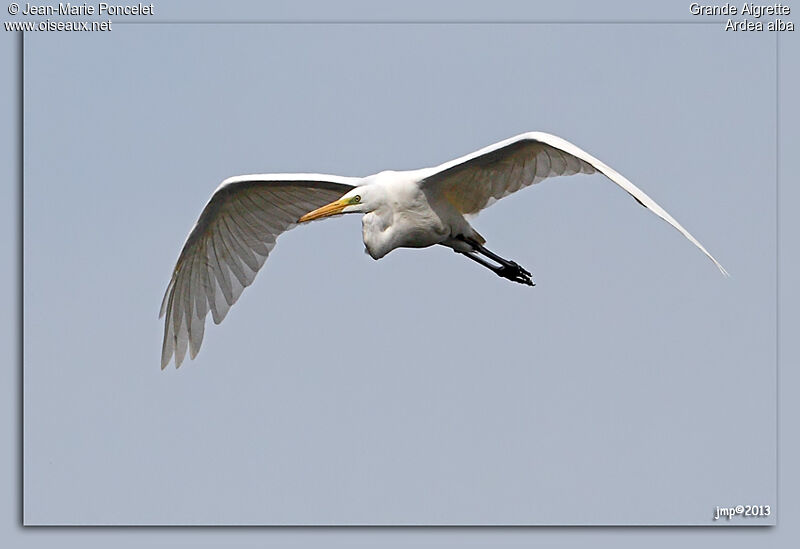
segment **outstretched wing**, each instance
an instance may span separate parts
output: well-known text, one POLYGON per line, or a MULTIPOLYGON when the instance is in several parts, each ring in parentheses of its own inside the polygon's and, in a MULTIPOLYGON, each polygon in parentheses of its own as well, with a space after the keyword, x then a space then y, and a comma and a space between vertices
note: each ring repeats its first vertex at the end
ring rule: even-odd
POLYGON ((464 214, 476 213, 502 198, 521 189, 550 177, 582 173, 591 174, 599 171, 631 195, 638 202, 674 227, 711 259, 724 275, 729 275, 722 266, 702 245, 667 212, 626 178, 596 158, 569 142, 556 136, 540 132, 529 132, 499 142, 431 169, 420 184, 442 195, 464 214))
POLYGON ((358 183, 360 179, 316 174, 268 174, 233 177, 223 182, 206 205, 184 244, 162 302, 160 316, 166 315, 161 364, 163 370, 174 355, 177 368, 183 360, 188 346, 192 359, 197 355, 203 338, 205 319, 210 310, 216 325, 222 321, 245 287, 250 285, 274 246, 278 235, 293 227, 301 216, 341 197, 358 183))

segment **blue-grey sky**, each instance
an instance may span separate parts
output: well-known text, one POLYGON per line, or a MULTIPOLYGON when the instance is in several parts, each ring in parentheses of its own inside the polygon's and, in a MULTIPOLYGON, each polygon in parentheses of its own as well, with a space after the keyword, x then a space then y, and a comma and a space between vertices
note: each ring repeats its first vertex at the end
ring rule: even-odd
POLYGON ((715 505, 775 500, 775 40, 766 35, 744 42, 705 26, 629 25, 206 25, 202 26, 123 26, 104 38, 39 34, 26 38, 25 215, 25 520, 30 523, 331 523, 708 524, 715 505), (187 231, 220 179, 240 173, 298 170, 357 175, 437 164, 523 130, 554 132, 582 146, 633 180, 696 235, 734 276, 727 281, 689 243, 601 176, 555 179, 499 202, 473 223, 494 249, 531 269, 538 284, 533 290, 508 283, 445 250, 399 251, 376 263, 363 254, 357 215, 306 227, 284 236, 259 277, 221 326, 209 326, 200 356, 177 372, 157 370, 162 325, 156 318, 160 297, 187 231), (737 71, 744 64, 752 71, 744 82, 737 71))

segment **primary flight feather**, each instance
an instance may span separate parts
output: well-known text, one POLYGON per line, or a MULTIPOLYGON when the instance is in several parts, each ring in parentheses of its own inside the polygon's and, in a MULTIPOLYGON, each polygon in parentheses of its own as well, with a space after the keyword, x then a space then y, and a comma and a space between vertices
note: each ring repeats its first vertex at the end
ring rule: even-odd
POLYGON ((483 246, 486 240, 471 227, 464 215, 477 213, 503 197, 550 177, 600 172, 631 195, 638 202, 677 229, 696 246, 727 276, 725 269, 685 228, 636 186, 613 169, 576 146, 554 135, 529 131, 432 168, 399 172, 387 171, 362 178, 317 174, 273 174, 238 176, 225 180, 212 195, 184 244, 162 302, 160 316, 166 316, 161 363, 162 370, 174 356, 176 367, 184 360, 187 348, 192 359, 198 354, 203 337, 205 320, 209 310, 215 323, 219 324, 245 288, 250 285, 274 246, 278 235, 300 223, 344 213, 362 213, 363 239, 367 252, 377 260, 398 247, 419 248, 439 244, 449 247, 507 279, 532 286, 531 274, 514 262, 494 254, 483 246))

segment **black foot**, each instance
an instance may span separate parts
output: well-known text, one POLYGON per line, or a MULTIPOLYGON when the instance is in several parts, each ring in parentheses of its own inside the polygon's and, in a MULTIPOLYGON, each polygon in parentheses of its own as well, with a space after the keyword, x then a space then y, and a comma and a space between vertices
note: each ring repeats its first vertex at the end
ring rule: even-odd
POLYGON ((508 265, 504 265, 495 271, 497 275, 515 282, 531 286, 535 286, 535 284, 531 278, 531 273, 526 270, 514 262, 510 262, 508 265))

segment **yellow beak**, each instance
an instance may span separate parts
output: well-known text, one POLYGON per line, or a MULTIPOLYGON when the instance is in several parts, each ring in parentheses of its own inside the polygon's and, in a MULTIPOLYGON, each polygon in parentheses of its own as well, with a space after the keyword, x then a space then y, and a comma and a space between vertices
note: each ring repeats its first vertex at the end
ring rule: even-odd
POLYGON ((330 216, 334 215, 341 214, 343 209, 350 204, 349 200, 340 199, 310 212, 302 216, 297 222, 302 223, 330 216))

